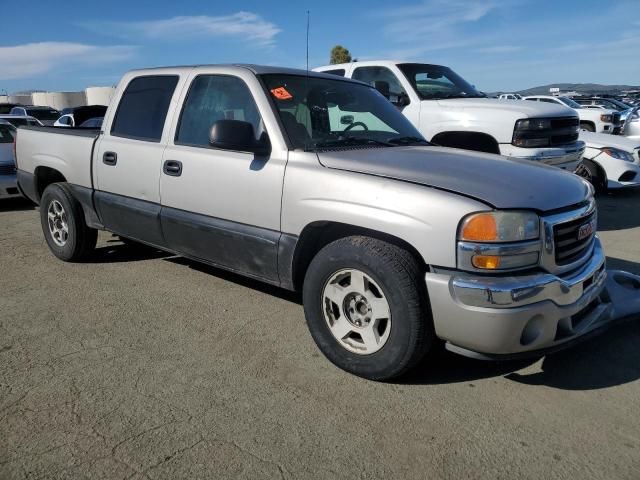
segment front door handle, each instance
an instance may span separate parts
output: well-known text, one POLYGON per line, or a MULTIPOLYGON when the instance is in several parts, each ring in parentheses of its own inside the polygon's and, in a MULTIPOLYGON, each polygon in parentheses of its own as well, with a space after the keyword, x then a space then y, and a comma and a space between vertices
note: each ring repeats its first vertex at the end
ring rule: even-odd
POLYGON ((166 175, 173 176, 180 176, 182 172, 182 162, 174 160, 168 160, 164 162, 163 171, 166 175))
POLYGON ((115 166, 117 163, 117 153, 108 151, 103 153, 103 163, 106 165, 111 166, 115 166))

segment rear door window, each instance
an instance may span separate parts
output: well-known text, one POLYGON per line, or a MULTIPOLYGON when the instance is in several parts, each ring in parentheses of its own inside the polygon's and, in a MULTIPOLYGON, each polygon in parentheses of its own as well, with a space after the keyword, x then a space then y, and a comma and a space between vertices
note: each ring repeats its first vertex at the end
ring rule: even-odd
POLYGON ((134 78, 128 85, 120 101, 111 130, 111 136, 122 137, 148 141, 159 142, 161 138, 169 106, 178 81, 178 76, 172 75, 163 75, 161 76, 146 76, 134 78))

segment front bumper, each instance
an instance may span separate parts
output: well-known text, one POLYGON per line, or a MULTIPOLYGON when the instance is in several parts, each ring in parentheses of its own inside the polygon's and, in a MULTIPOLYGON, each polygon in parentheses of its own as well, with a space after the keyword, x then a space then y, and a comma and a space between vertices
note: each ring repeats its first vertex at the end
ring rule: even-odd
POLYGON ((10 175, 0 175, 0 198, 10 198, 17 197, 21 196, 21 195, 17 187, 17 181, 15 173, 10 175))
POLYGON ((577 140, 574 144, 563 146, 544 148, 523 148, 515 146, 511 144, 500 144, 500 153, 505 156, 512 158, 534 161, 564 169, 573 172, 581 161, 586 147, 585 143, 577 140))
POLYGON ((590 261, 572 274, 561 277, 546 273, 516 276, 492 277, 473 275, 457 271, 428 272, 426 278, 436 334, 447 343, 447 348, 461 354, 482 358, 509 358, 514 356, 535 355, 568 346, 577 340, 604 327, 618 318, 640 312, 640 278, 619 272, 608 273, 605 269, 605 256, 598 239, 590 261))

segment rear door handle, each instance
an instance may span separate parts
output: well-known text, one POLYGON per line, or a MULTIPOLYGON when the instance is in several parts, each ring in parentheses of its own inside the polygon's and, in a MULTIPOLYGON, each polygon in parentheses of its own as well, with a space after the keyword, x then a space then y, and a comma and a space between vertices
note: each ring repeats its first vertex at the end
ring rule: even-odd
POLYGON ((166 175, 173 176, 180 176, 182 172, 182 162, 174 160, 168 160, 164 162, 163 171, 166 175))
POLYGON ((111 166, 115 166, 117 163, 117 153, 108 151, 103 153, 103 163, 106 165, 111 166))

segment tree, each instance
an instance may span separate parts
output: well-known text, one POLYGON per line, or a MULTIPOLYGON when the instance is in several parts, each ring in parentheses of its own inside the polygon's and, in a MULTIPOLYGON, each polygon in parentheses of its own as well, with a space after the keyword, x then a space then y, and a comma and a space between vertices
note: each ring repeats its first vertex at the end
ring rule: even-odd
POLYGON ((336 45, 331 49, 330 56, 330 64, 348 63, 352 61, 352 57, 348 49, 340 45, 336 45))

